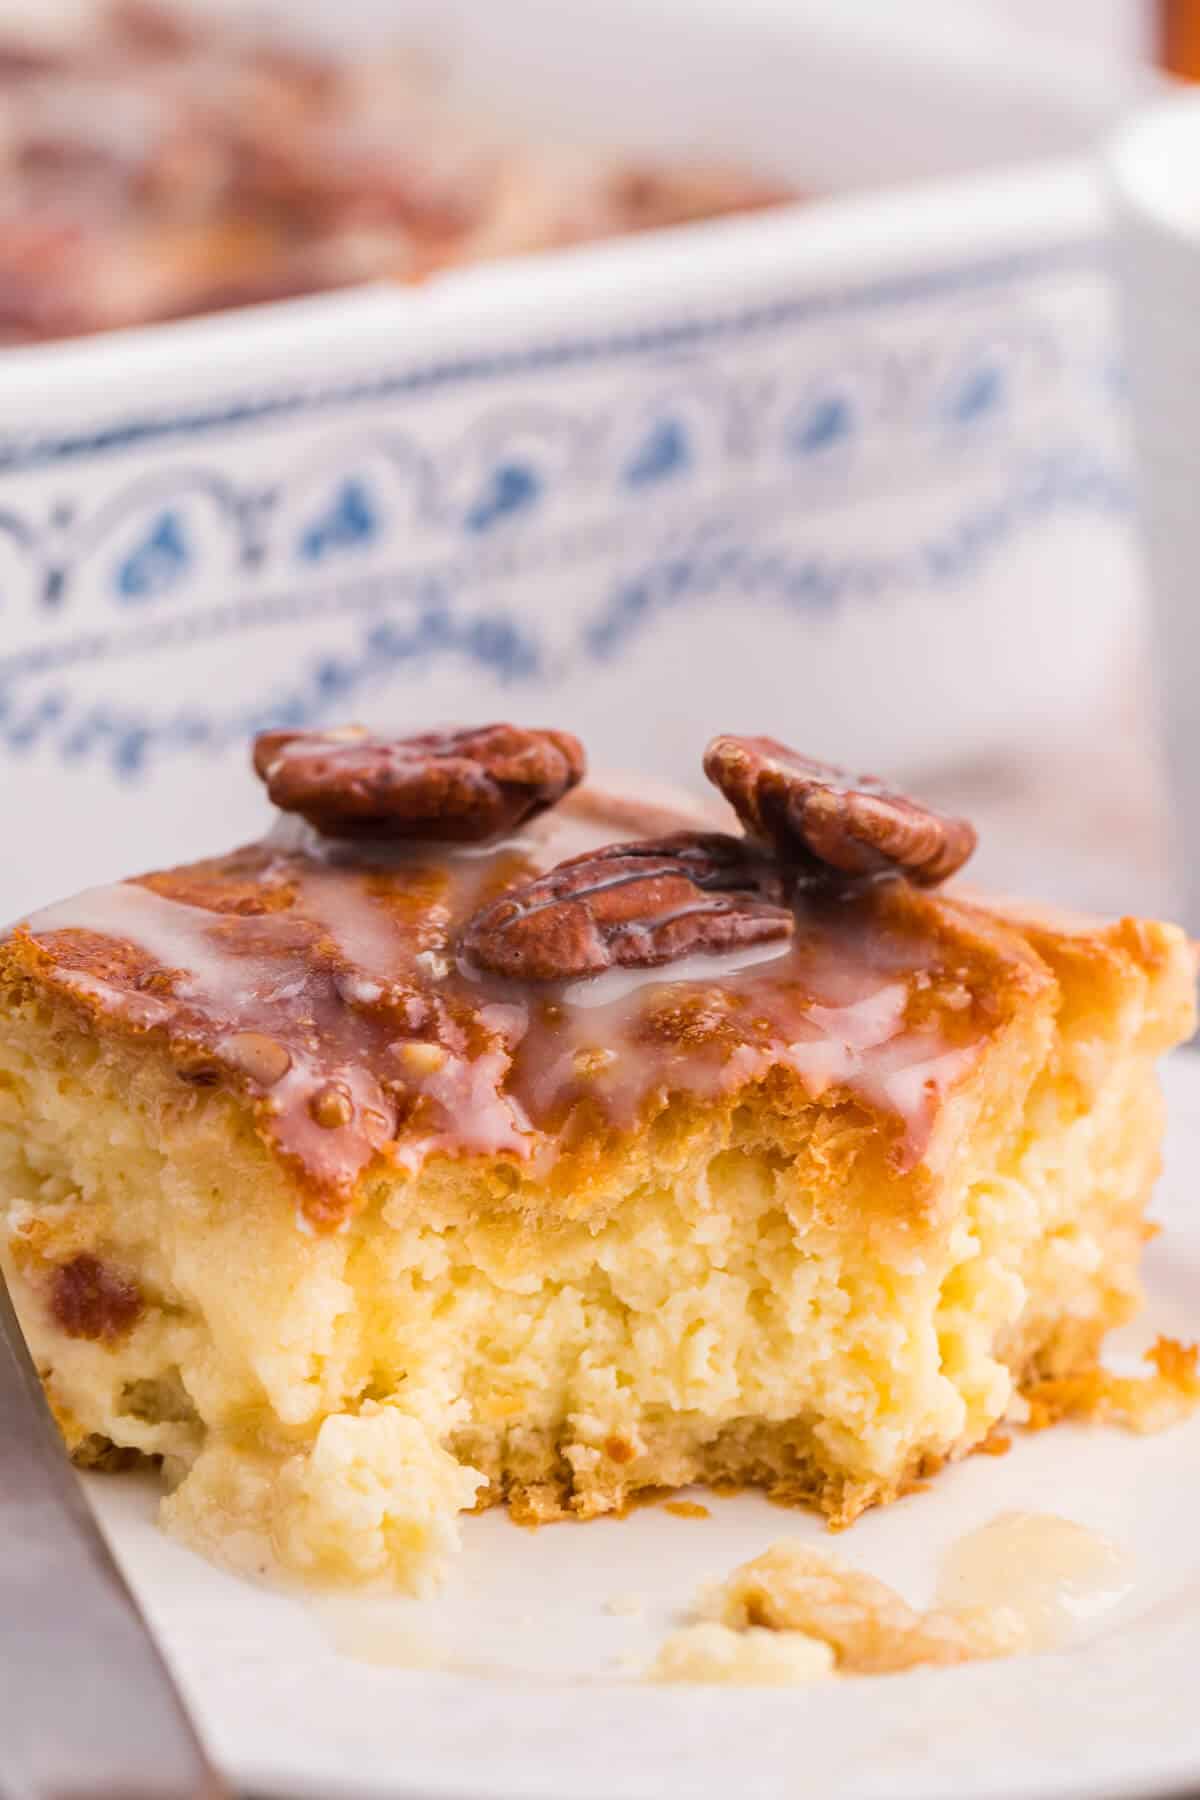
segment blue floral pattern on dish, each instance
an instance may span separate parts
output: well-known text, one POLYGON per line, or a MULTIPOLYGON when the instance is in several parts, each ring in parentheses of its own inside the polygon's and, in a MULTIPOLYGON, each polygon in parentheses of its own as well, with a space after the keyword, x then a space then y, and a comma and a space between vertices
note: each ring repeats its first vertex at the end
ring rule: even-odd
POLYGON ((114 572, 114 586, 117 597, 125 603, 135 603, 154 598, 171 588, 183 575, 192 559, 192 552, 180 514, 175 509, 166 509, 154 519, 141 542, 119 562, 114 572))
POLYGON ((332 554, 364 547, 380 534, 382 522, 375 500, 368 486, 362 480, 349 478, 340 482, 328 509, 305 529, 301 535, 298 552, 302 559, 309 562, 321 562, 332 554))
MULTIPOLYGON (((831 555, 814 550, 794 557, 763 542, 750 543, 702 529, 692 544, 672 550, 622 581, 592 615, 582 618, 577 636, 557 658, 530 625, 505 609, 486 611, 453 599, 434 582, 395 597, 405 614, 363 624, 340 655, 314 658, 254 704, 182 709, 94 704, 64 683, 26 703, 0 661, 0 748, 18 756, 51 745, 67 760, 100 759, 122 778, 139 775, 161 757, 224 748, 269 725, 301 725, 344 714, 349 706, 402 671, 410 675, 450 657, 497 683, 541 688, 583 662, 608 662, 626 651, 641 632, 675 611, 736 596, 740 616, 748 606, 780 608, 818 617, 857 601, 894 602, 910 592, 959 587, 1021 535, 1056 517, 1080 513, 1123 524, 1132 509, 1129 485, 1121 473, 1077 451, 1035 459, 1017 472, 998 496, 977 505, 903 552, 831 555)), ((252 608, 229 616, 225 628, 232 633, 258 623, 252 608)))
POLYGON ((820 621, 851 605, 900 604, 907 594, 966 586, 977 569, 1050 518, 1083 513, 1125 526, 1129 501, 1120 453, 1076 423, 1079 406, 1120 409, 1110 341, 1084 345, 1017 297, 1030 275, 1094 277, 1097 247, 1075 244, 831 295, 812 294, 721 320, 694 320, 430 366, 340 387, 241 397, 208 411, 120 421, 79 433, 0 435, 0 756, 51 755, 137 777, 165 758, 220 750, 262 725, 330 718, 388 681, 411 684, 444 663, 485 684, 549 691, 565 676, 636 654, 641 636, 719 598, 820 621), (170 680, 129 680, 139 658, 271 633, 268 691, 175 701, 170 680), (904 527, 902 541, 847 545, 824 524, 830 510, 906 501, 908 493, 937 499, 937 517, 904 527), (866 331, 929 296, 987 294, 995 316, 986 330, 968 306, 960 330, 866 331), (561 573, 579 602, 525 612, 504 591, 524 570, 561 573), (805 354, 804 327, 846 317, 846 343, 805 354), (269 430, 272 454, 247 468, 226 450, 269 430), (318 651, 298 627, 320 626, 337 647, 318 651), (583 369, 599 374, 577 390, 552 378, 583 369), (452 390, 457 400, 443 415, 418 406, 452 390))

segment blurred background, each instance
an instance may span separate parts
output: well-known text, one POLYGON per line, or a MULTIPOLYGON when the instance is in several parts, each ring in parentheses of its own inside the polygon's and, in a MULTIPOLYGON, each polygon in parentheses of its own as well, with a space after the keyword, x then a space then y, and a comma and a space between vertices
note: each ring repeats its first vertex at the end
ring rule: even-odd
POLYGON ((1098 148, 1162 84, 1200 76, 1200 5, 1181 0, 640 0, 350 1, 342 8, 132 0, 5 0, 0 27, 0 796, 23 848, 0 872, 0 915, 138 864, 192 855, 262 822, 241 770, 246 736, 261 726, 356 717, 403 726, 507 714, 582 730, 597 764, 694 785, 703 740, 716 729, 770 730, 812 754, 877 765, 979 823, 981 881, 1103 911, 1170 910, 1174 897, 1148 604, 1098 148))
MULTIPOLYGON (((1180 914, 1189 880, 1182 845, 1172 841, 1172 813, 1163 764, 1160 686, 1153 673, 1150 596, 1144 589, 1136 637, 1115 668, 1112 681, 1092 720, 1048 767, 1034 755, 1009 766, 947 775, 946 792, 990 824, 994 850, 1003 837, 1004 876, 1011 867, 1014 888, 1022 883, 1022 860, 1039 849, 1046 860, 1031 880, 1049 880, 1045 892, 1107 911, 1129 906, 1132 891, 1148 909, 1180 914)), ((1200 3, 1184 0, 982 0, 998 21, 1139 67, 1153 67, 1182 82, 1200 79, 1200 3)), ((1200 920, 1187 919, 1194 933, 1200 920)))

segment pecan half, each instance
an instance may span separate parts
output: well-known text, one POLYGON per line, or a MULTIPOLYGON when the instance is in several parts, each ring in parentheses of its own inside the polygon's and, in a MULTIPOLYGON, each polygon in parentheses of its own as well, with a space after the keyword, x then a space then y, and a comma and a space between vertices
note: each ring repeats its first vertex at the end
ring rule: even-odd
POLYGON ((139 1288, 127 1275, 89 1253, 81 1253, 54 1269, 51 1283, 50 1308, 56 1323, 66 1336, 112 1343, 125 1336, 137 1322, 143 1310, 144 1302, 139 1288))
POLYGON ((704 771, 735 808, 749 834, 774 846, 786 858, 813 859, 840 873, 858 876, 890 871, 903 873, 916 884, 930 886, 945 880, 966 862, 976 845, 976 832, 967 820, 945 816, 897 792, 875 777, 848 775, 844 770, 812 760, 769 738, 725 735, 712 740, 704 756, 704 771))
POLYGON ((494 724, 480 727, 438 730, 401 738, 380 738, 356 727, 322 733, 277 731, 260 734, 254 745, 254 765, 276 807, 300 814, 323 835, 344 838, 421 838, 440 841, 480 841, 512 831, 562 798, 582 777, 586 764, 582 745, 569 733, 494 724))
POLYGON ((612 845, 562 863, 548 873, 516 887, 474 914, 461 939, 464 956, 481 968, 510 978, 539 981, 580 979, 613 968, 651 968, 691 954, 723 952, 791 937, 794 915, 781 904, 783 880, 770 862, 740 839, 717 833, 684 832, 657 839, 612 845))

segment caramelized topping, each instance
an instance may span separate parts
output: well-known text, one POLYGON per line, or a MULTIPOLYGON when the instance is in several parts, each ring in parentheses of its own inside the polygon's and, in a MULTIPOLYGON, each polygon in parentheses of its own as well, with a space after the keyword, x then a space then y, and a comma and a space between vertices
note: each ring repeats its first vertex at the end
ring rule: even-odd
MULTIPOLYGON (((274 798, 306 819, 283 819, 269 838, 231 855, 81 894, 30 919, 0 954, 114 1029, 161 1040, 180 1079, 180 1106, 209 1105, 208 1089, 233 1086, 250 1099, 259 1135, 296 1178, 308 1222, 321 1229, 342 1224, 364 1201, 363 1177, 378 1164, 416 1171, 430 1155, 480 1156, 533 1165, 555 1192, 579 1196, 619 1134, 643 1128, 676 1099, 706 1104, 783 1076, 809 1097, 882 1115, 892 1167, 912 1171, 924 1155, 939 1098, 963 1077, 1027 972, 1012 945, 904 882, 795 881, 795 845, 776 820, 796 815, 811 829, 802 798, 826 790, 845 801, 841 840, 874 867, 916 850, 892 828, 899 803, 890 795, 871 835, 854 804, 865 796, 802 773, 817 767, 723 739, 709 753, 783 857, 750 842, 589 794, 570 795, 584 762, 573 737, 500 725, 388 741, 364 733, 270 733, 258 739, 254 759, 274 798), (784 768, 787 807, 772 811, 770 780, 731 781, 729 770, 784 768), (605 842, 630 830, 659 831, 637 842, 605 842)), ((81 1324, 120 1314, 120 1280, 98 1266, 60 1275, 61 1307, 81 1324)), ((942 855, 920 859, 924 879, 946 862, 942 855)))
POLYGON ((704 757, 705 772, 736 810, 748 832, 776 848, 783 858, 820 865, 851 877, 898 871, 924 887, 938 884, 957 871, 975 850, 976 833, 966 820, 944 816, 893 790, 873 776, 852 776, 838 768, 809 759, 770 738, 723 735, 712 740, 704 757))
POLYGON ((482 727, 435 731, 387 740, 355 727, 326 733, 277 731, 260 734, 254 746, 254 765, 276 807, 300 815, 325 836, 337 838, 414 838, 432 841, 475 842, 506 835, 554 805, 580 781, 586 765, 580 741, 567 733, 496 724, 482 727))
MULTIPOLYGON (((555 1192, 580 1193, 618 1134, 644 1128, 674 1099, 709 1104, 783 1074, 813 1100, 850 1104, 880 1118, 894 1168, 911 1170, 923 1157, 940 1097, 966 1075, 1024 973, 962 914, 901 882, 801 889, 789 934, 724 954, 694 953, 663 968, 614 968, 589 980, 522 984, 455 958, 465 924, 516 887, 523 891, 580 827, 555 815, 553 832, 535 826, 523 849, 441 850, 418 846, 335 846, 318 839, 256 845, 214 861, 83 894, 28 921, 0 954, 102 1021, 103 1029, 159 1039, 179 1074, 181 1104, 206 1104, 214 1082, 248 1095, 261 1137, 295 1177, 307 1221, 321 1230, 340 1224, 363 1204, 362 1179, 374 1164, 417 1171, 429 1156, 484 1156, 532 1166, 555 1192), (174 976, 161 990, 145 980, 159 969, 174 976)), ((705 907, 720 894, 696 887, 705 907)))
POLYGON ((464 954, 475 966, 512 979, 542 982, 587 978, 613 968, 633 969, 657 967, 689 955, 721 953, 788 939, 794 930, 793 915, 780 905, 782 881, 772 865, 740 840, 717 833, 682 832, 660 839, 613 845, 563 863, 549 873, 515 888, 477 913, 468 924, 462 940, 464 954))

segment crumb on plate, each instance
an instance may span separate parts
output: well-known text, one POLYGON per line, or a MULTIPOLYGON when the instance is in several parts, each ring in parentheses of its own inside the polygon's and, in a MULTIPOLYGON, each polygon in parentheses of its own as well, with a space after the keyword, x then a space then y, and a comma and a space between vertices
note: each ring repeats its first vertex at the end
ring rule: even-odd
POLYGON ((834 1672, 834 1655, 828 1643, 800 1632, 752 1628, 740 1631, 712 1621, 692 1623, 667 1635, 649 1672, 650 1680, 666 1683, 704 1683, 738 1685, 789 1686, 826 1678, 834 1672))
POLYGON ((1026 1636, 1019 1616, 1004 1606, 918 1612, 882 1580, 793 1541, 781 1541, 699 1596, 697 1616, 741 1633, 763 1630, 818 1640, 829 1648, 840 1673, 876 1674, 896 1672, 922 1665, 947 1665, 1009 1655, 1025 1647, 1026 1636))
POLYGON ((1170 1428, 1191 1416, 1200 1404, 1200 1377, 1196 1368, 1198 1347, 1160 1336, 1144 1356, 1154 1373, 1136 1376, 1121 1376, 1097 1364, 1088 1370, 1033 1382, 1023 1390, 1029 1406, 1028 1427, 1039 1431, 1065 1419, 1119 1425, 1143 1435, 1170 1428))

